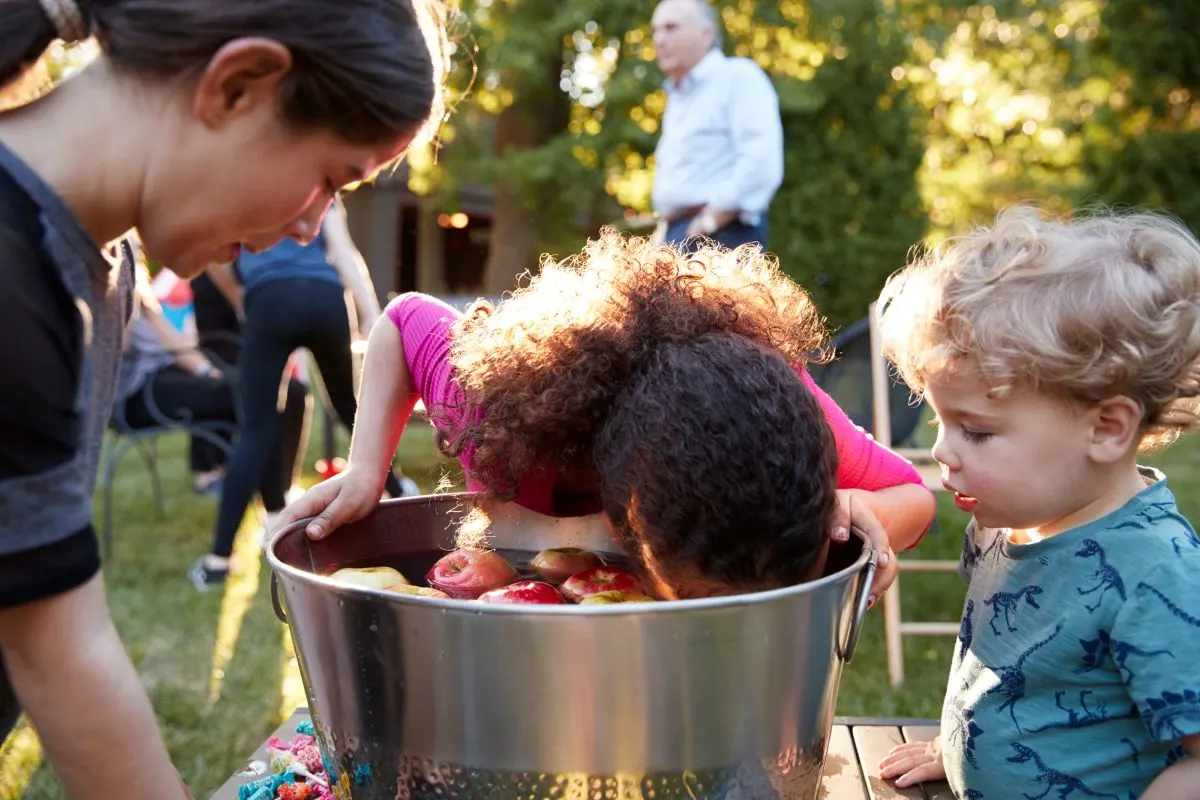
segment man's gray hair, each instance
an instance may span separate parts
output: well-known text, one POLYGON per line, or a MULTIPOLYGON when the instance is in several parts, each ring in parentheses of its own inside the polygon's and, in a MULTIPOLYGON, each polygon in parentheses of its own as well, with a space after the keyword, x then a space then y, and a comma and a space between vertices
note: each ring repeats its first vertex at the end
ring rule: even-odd
POLYGON ((712 49, 719 50, 722 46, 722 34, 720 21, 713 5, 709 0, 693 0, 693 5, 696 7, 699 21, 713 30, 714 36, 712 45, 712 49))

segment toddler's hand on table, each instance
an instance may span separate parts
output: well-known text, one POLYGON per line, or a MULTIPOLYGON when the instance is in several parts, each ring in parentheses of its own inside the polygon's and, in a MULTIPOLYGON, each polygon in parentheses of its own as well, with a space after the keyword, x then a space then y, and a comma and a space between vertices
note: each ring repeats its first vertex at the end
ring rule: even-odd
POLYGON ((928 742, 911 742, 896 746, 880 763, 881 777, 887 780, 895 779, 896 786, 902 788, 928 781, 944 780, 946 776, 940 744, 940 736, 928 742))

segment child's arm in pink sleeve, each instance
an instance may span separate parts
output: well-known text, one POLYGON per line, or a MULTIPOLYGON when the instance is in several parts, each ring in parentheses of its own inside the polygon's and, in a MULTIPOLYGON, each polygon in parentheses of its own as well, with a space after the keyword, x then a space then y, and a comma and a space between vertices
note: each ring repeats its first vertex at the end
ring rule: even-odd
POLYGON ((876 516, 892 518, 893 522, 887 526, 894 548, 898 551, 910 549, 919 542, 932 524, 935 509, 934 496, 911 463, 877 443, 851 420, 834 400, 816 384, 806 370, 800 369, 799 373, 805 384, 818 400, 832 431, 838 453, 838 489, 858 489, 880 494, 874 495, 876 516), (897 487, 907 487, 903 490, 887 491, 897 487))
POLYGON ((799 370, 800 375, 805 384, 818 400, 833 434, 839 457, 838 478, 839 488, 859 488, 871 491, 909 483, 924 485, 923 481, 911 463, 876 442, 852 421, 830 396, 816 384, 806 370, 799 370))
POLYGON ((456 424, 462 416, 461 393, 454 379, 449 357, 451 346, 450 329, 463 315, 458 310, 438 299, 422 293, 406 293, 394 298, 385 309, 386 316, 399 329, 405 359, 414 387, 439 429, 456 424))

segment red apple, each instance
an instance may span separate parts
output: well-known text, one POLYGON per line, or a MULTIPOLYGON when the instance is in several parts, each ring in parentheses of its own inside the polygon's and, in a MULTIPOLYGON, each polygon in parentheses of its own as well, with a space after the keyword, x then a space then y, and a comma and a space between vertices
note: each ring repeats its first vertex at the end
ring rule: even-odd
POLYGON ((432 598, 449 599, 449 595, 436 589, 429 587, 405 584, 388 586, 384 590, 396 593, 413 595, 432 598))
POLYGON ((528 580, 513 583, 503 587, 486 592, 478 598, 480 602, 504 604, 565 604, 564 600, 557 590, 550 584, 542 581, 528 580))
POLYGON ((374 589, 383 589, 390 586, 408 584, 407 579, 399 572, 392 567, 382 566, 381 567, 343 568, 336 571, 329 576, 333 579, 342 582, 374 589))
POLYGON ((494 551, 475 549, 460 549, 450 553, 438 560, 428 572, 426 578, 431 586, 457 599, 475 599, 484 593, 511 583, 519 577, 518 573, 504 558, 494 551))
POLYGON ((554 548, 542 550, 530 561, 530 569, 546 581, 556 584, 560 584, 572 575, 587 569, 603 565, 603 561, 597 554, 578 548, 554 548))
POLYGON ((610 590, 593 593, 580 600, 578 605, 595 605, 644 602, 655 602, 655 598, 640 593, 623 591, 614 591, 610 590))
POLYGON ((560 586, 560 591, 567 599, 577 603, 589 596, 600 592, 617 591, 642 594, 643 590, 637 578, 629 571, 616 566, 609 565, 587 569, 572 575, 560 586))

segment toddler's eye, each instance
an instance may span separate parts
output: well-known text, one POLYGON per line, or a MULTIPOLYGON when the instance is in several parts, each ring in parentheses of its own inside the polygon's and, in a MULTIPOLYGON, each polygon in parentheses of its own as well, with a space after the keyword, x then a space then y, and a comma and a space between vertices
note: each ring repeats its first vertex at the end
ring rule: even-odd
POLYGON ((987 432, 975 431, 964 428, 962 430, 962 435, 965 441, 973 443, 978 443, 986 440, 992 436, 992 434, 987 432))

